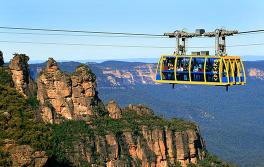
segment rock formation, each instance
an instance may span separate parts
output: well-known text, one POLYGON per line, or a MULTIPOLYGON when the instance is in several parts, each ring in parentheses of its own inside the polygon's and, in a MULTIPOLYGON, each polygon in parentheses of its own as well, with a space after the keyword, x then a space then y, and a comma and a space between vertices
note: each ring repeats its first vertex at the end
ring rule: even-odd
POLYGON ((92 116, 96 116, 104 110, 102 106, 103 104, 97 96, 96 89, 95 75, 91 71, 88 66, 84 65, 79 66, 73 74, 69 75, 61 71, 58 66, 55 60, 51 58, 49 58, 45 69, 41 72, 37 81, 38 89, 38 93, 37 95, 40 102, 41 109, 41 113, 42 117, 45 122, 54 123, 59 123, 63 119, 84 119, 88 118, 92 116))
POLYGON ((4 140, 3 152, 4 151, 9 153, 11 157, 12 165, 13 166, 21 167, 24 166, 41 167, 45 165, 48 159, 48 157, 45 152, 46 151, 35 151, 28 145, 19 145, 14 142, 16 141, 10 140, 4 140))
POLYGON ((139 134, 135 134, 133 130, 124 131, 118 135, 111 133, 106 134, 105 136, 97 135, 89 139, 85 143, 87 144, 76 144, 74 150, 71 151, 76 154, 71 154, 72 163, 78 166, 81 160, 86 160, 90 164, 102 164, 101 166, 115 167, 118 166, 122 167, 129 166, 156 167, 167 167, 175 165, 179 162, 184 167, 191 163, 196 164, 198 160, 202 160, 205 156, 205 147, 203 139, 200 136, 198 129, 190 129, 182 131, 175 131, 167 127, 156 127, 152 129, 146 126, 142 126, 139 134), (99 158, 95 156, 99 154, 99 158))
MULTIPOLYGON (((203 139, 200 137, 200 133, 197 128, 180 131, 176 131, 169 127, 161 127, 155 126, 151 127, 143 125, 139 132, 135 133, 134 129, 127 130, 116 134, 110 132, 104 135, 96 134, 90 137, 85 137, 73 144, 74 148, 65 150, 66 151, 71 163, 75 166, 80 166, 84 161, 93 166, 121 167, 130 166, 155 167, 167 167, 175 165, 179 163, 184 167, 191 163, 196 164, 198 160, 202 160, 205 156, 205 147, 203 139)), ((82 135, 76 132, 74 134, 82 135)))
POLYGON ((264 80, 264 71, 260 69, 255 68, 251 68, 249 69, 248 70, 248 76, 252 77, 257 79, 264 80))
POLYGON ((34 86, 34 82, 31 77, 30 74, 29 67, 28 63, 29 57, 24 54, 15 54, 9 65, 9 68, 12 74, 12 78, 14 85, 18 92, 24 96, 26 98, 28 98, 33 95, 34 86))
MULTIPOLYGON (((90 164, 103 164, 109 167, 120 166, 141 166, 146 167, 151 166, 164 167, 174 165, 178 162, 185 166, 190 163, 195 163, 199 160, 203 159, 205 146, 197 128, 188 129, 183 131, 178 131, 168 125, 156 125, 158 120, 153 122, 150 127, 144 124, 149 121, 148 119, 142 121, 143 125, 132 125, 139 131, 129 128, 125 129, 117 133, 109 129, 102 129, 107 134, 96 134, 92 137, 82 139, 82 143, 73 144, 73 154, 69 154, 69 158, 74 165, 80 165, 82 159, 90 164), (100 155, 99 159, 95 155, 100 155)), ((76 68, 75 72, 70 75, 65 73, 60 70, 55 60, 50 58, 47 63, 46 68, 41 72, 37 81, 38 89, 38 98, 40 102, 41 111, 41 115, 44 121, 48 123, 60 123, 63 119, 85 120, 90 127, 96 129, 102 126, 92 122, 98 118, 103 119, 107 117, 106 115, 102 116, 102 113, 108 112, 109 118, 119 122, 128 119, 123 116, 123 112, 130 112, 134 113, 134 117, 127 120, 128 121, 134 121, 142 117, 156 118, 153 111, 144 105, 129 105, 122 110, 115 101, 111 100, 106 106, 104 111, 104 106, 97 96, 96 87, 96 78, 88 66, 82 65, 76 68)), ((128 122, 129 125, 134 123, 128 122)))
POLYGON ((153 110, 141 104, 135 105, 129 104, 127 108, 128 109, 134 111, 136 111, 137 114, 141 116, 142 115, 154 115, 154 114, 153 110))
POLYGON ((2 51, 0 51, 0 65, 1 67, 4 63, 4 60, 2 51))
POLYGON ((114 119, 118 119, 121 118, 122 114, 122 111, 118 105, 115 101, 111 100, 112 101, 109 101, 106 107, 108 112, 109 112, 109 116, 114 119))

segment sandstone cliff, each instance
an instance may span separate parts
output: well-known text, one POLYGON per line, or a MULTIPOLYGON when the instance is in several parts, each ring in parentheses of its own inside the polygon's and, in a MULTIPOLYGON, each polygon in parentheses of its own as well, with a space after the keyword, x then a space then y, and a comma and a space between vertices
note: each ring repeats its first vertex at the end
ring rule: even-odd
POLYGON ((9 65, 9 70, 11 71, 12 75, 12 79, 16 89, 21 94, 26 98, 28 98, 33 95, 34 87, 35 87, 34 82, 31 77, 30 74, 29 67, 28 63, 29 57, 24 54, 15 54, 9 65))
POLYGON ((28 145, 19 145, 13 140, 4 140, 4 146, 2 150, 2 151, 7 152, 10 154, 10 161, 12 162, 12 166, 17 167, 28 166, 41 167, 45 165, 48 159, 48 157, 45 151, 34 151, 34 149, 28 145))
POLYGON ((91 71, 88 66, 84 65, 77 67, 76 71, 71 75, 65 73, 60 70, 55 60, 50 58, 47 63, 46 68, 41 72, 37 81, 38 90, 37 97, 40 102, 41 112, 42 117, 45 122, 54 123, 58 123, 65 119, 71 120, 72 119, 84 119, 92 116, 96 116, 101 113, 96 113, 94 109, 98 107, 102 109, 103 104, 97 96, 96 88, 95 75, 91 71))
POLYGON ((264 71, 260 69, 255 68, 251 68, 249 69, 248 70, 248 76, 251 77, 262 80, 264 80, 264 71))
POLYGON ((70 138, 73 136, 77 137, 75 141, 69 143, 66 141, 61 141, 57 147, 58 155, 66 154, 71 163, 78 167, 84 162, 94 166, 123 167, 127 166, 158 167, 167 167, 175 165, 179 163, 184 167, 191 163, 195 164, 205 158, 205 147, 204 142, 200 135, 199 129, 194 124, 179 120, 166 121, 154 115, 150 109, 142 105, 130 105, 127 107, 120 109, 112 100, 108 105, 108 109, 115 115, 110 114, 114 119, 108 117, 92 120, 88 126, 78 124, 78 129, 74 128, 74 125, 66 122, 61 125, 66 126, 64 132, 60 127, 58 131, 62 134, 57 136, 57 139, 62 138, 70 138), (79 128, 83 126, 86 128, 79 128))
POLYGON ((96 77, 87 65, 80 65, 71 75, 61 71, 54 59, 50 58, 47 63, 46 68, 41 72, 37 81, 38 89, 38 98, 40 102, 41 112, 41 116, 46 123, 60 123, 64 124, 62 120, 84 120, 88 124, 86 128, 90 129, 93 134, 78 134, 81 129, 70 135, 84 136, 70 144, 74 147, 65 150, 64 142, 62 142, 58 151, 61 151, 68 156, 68 160, 75 165, 81 165, 82 161, 92 164, 104 164, 108 166, 156 166, 160 167, 173 165, 179 162, 184 166, 190 163, 196 163, 204 158, 205 146, 197 128, 193 124, 180 121, 166 121, 155 116, 153 111, 143 105, 130 105, 121 109, 115 101, 110 101, 105 107, 97 96, 96 87, 96 77), (105 115, 101 113, 109 113, 105 115), (67 153, 63 152, 67 150, 67 153))

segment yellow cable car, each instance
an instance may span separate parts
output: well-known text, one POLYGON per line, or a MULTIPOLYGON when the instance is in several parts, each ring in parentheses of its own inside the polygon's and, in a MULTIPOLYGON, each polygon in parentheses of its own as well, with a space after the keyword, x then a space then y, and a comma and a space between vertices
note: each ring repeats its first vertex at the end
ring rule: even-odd
POLYGON ((177 55, 162 55, 157 66, 156 72, 156 76, 155 81, 159 83, 180 84, 191 84, 212 85, 221 86, 244 85, 246 82, 246 76, 244 67, 243 63, 240 58, 241 57, 235 56, 207 56, 185 55, 177 55))
POLYGON ((228 86, 237 85, 244 85, 246 82, 246 74, 243 62, 239 56, 227 56, 226 51, 225 37, 238 33, 238 31, 229 31, 222 29, 217 29, 213 32, 205 32, 204 29, 199 29, 194 33, 189 33, 182 31, 176 31, 172 33, 165 33, 164 35, 172 38, 176 38, 177 45, 176 46, 176 51, 171 55, 162 55, 158 63, 156 70, 156 76, 155 80, 157 83, 161 83, 176 84, 188 84, 205 85, 226 86, 228 91, 228 86), (190 55, 186 55, 185 46, 186 38, 198 37, 198 36, 216 37, 216 52, 214 56, 210 56, 208 51, 194 52, 190 55))

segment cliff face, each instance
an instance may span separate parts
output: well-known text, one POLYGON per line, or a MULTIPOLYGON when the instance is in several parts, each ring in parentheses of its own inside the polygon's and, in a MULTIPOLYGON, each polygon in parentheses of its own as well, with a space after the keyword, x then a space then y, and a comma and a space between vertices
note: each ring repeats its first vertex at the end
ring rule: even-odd
POLYGON ((100 69, 102 73, 101 76, 99 73, 99 85, 101 86, 100 81, 101 82, 103 83, 102 87, 104 87, 108 85, 112 87, 122 87, 124 86, 141 84, 146 85, 154 85, 155 74, 156 66, 155 64, 134 63, 128 63, 126 66, 126 63, 122 62, 120 64, 124 63, 124 66, 120 66, 116 67, 111 64, 111 62, 106 62, 104 63, 96 65, 93 65, 100 69))
POLYGON ((84 119, 89 116, 95 116, 99 113, 95 113, 93 107, 100 107, 102 104, 100 100, 97 96, 95 88, 96 88, 95 76, 88 67, 84 65, 77 68, 75 72, 71 75, 66 74, 60 70, 55 60, 50 58, 47 63, 46 68, 41 72, 37 81, 38 89, 37 97, 40 102, 41 112, 42 117, 45 122, 54 123, 59 123, 63 119, 69 119, 67 120, 76 119, 84 119))
MULTIPOLYGON (((64 153, 57 153, 60 154, 67 154, 68 158, 73 165, 80 166, 84 162, 94 166, 121 167, 129 166, 156 167, 167 167, 175 165, 179 163, 185 167, 191 163, 196 164, 198 160, 202 160, 205 156, 205 147, 204 142, 200 135, 199 129, 193 125, 188 124, 182 121, 163 122, 164 120, 156 117, 152 114, 152 110, 142 105, 130 105, 127 107, 121 109, 114 104, 116 103, 112 101, 108 104, 108 108, 115 114, 110 114, 114 119, 105 117, 98 120, 93 120, 89 122, 90 132, 85 132, 81 129, 74 130, 72 126, 66 126, 67 134, 60 131, 65 139, 73 135, 76 136, 80 136, 80 138, 72 143, 67 143, 73 147, 69 148, 64 141, 61 141, 57 149, 64 153), (72 129, 72 135, 71 133, 69 129, 72 129)), ((58 136, 60 139, 62 136, 58 136)))
POLYGON ((15 54, 9 65, 9 70, 11 71, 12 75, 12 79, 16 89, 21 94, 26 98, 28 98, 33 95, 33 91, 35 86, 33 81, 30 75, 29 67, 28 63, 29 57, 23 54, 15 54))
POLYGON ((20 145, 16 144, 14 140, 4 140, 4 146, 2 150, 9 153, 11 155, 10 160, 12 162, 12 166, 22 167, 23 166, 28 166, 41 167, 45 165, 48 159, 48 157, 44 151, 34 151, 34 149, 28 145, 20 145))
POLYGON ((248 76, 251 77, 262 80, 264 80, 264 71, 260 69, 255 68, 251 68, 249 69, 248 70, 248 76))

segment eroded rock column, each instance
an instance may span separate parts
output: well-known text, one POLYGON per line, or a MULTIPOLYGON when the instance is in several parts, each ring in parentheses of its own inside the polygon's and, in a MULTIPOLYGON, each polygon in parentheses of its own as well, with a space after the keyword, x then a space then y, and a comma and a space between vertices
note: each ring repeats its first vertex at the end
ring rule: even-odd
MULTIPOLYGON (((28 98, 33 95, 34 87, 34 82, 31 77, 30 74, 28 62, 29 61, 29 57, 24 54, 15 54, 9 65, 9 68, 12 74, 12 79, 16 89, 21 94, 26 98, 28 98)), ((1 53, 0 56, 1 58, 1 53)))

